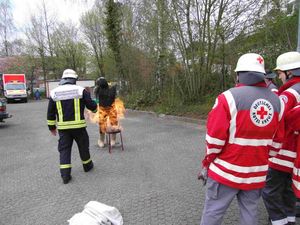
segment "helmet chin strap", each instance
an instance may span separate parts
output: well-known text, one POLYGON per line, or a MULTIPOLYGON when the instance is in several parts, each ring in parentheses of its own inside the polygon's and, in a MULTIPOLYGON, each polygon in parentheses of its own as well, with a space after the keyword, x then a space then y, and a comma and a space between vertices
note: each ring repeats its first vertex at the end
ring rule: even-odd
POLYGON ((285 77, 287 81, 289 79, 289 75, 288 75, 287 71, 284 71, 285 77))

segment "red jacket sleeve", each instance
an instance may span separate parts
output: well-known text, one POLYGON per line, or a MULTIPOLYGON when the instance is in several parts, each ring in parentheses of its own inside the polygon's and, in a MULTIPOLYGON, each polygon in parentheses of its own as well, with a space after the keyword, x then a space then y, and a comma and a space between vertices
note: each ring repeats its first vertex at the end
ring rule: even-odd
POLYGON ((289 111, 297 104, 297 100, 295 96, 290 90, 290 89, 287 90, 281 93, 279 97, 285 104, 285 113, 289 111))
POLYGON ((212 109, 208 115, 207 123, 206 144, 206 155, 202 163, 203 167, 208 167, 209 165, 216 157, 221 152, 223 147, 228 139, 229 132, 228 132, 230 124, 230 113, 228 105, 224 93, 218 96, 215 102, 215 104, 212 109))
POLYGON ((292 129, 294 131, 299 132, 300 130, 300 104, 298 104, 288 112, 286 113, 285 122, 286 120, 286 125, 292 129))

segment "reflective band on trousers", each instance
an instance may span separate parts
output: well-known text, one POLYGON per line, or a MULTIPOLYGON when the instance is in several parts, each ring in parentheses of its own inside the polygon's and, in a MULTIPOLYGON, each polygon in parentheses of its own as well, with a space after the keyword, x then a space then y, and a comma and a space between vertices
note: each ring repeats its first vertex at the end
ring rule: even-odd
POLYGON ((83 164, 87 164, 93 160, 89 159, 85 161, 82 161, 83 164))
POLYGON ((67 169, 72 167, 72 165, 70 164, 61 164, 60 167, 60 169, 67 169))

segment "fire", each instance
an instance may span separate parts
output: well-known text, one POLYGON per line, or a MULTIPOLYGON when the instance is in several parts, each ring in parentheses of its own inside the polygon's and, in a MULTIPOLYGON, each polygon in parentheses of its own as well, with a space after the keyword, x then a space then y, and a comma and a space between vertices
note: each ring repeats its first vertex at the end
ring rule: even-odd
POLYGON ((117 112, 118 122, 119 120, 124 118, 125 110, 124 104, 123 101, 118 98, 115 99, 115 104, 114 104, 117 112))
MULTIPOLYGON (((120 120, 124 118, 125 110, 124 104, 122 100, 118 98, 116 98, 114 104, 114 106, 117 112, 117 119, 119 123, 120 121, 120 120)), ((98 111, 95 113, 92 112, 88 110, 84 110, 86 111, 84 112, 86 120, 92 123, 94 123, 98 124, 99 122, 99 105, 98 107, 98 111)), ((119 124, 116 128, 116 126, 111 126, 109 118, 108 117, 107 124, 107 130, 112 130, 121 129, 120 122, 119 124)))

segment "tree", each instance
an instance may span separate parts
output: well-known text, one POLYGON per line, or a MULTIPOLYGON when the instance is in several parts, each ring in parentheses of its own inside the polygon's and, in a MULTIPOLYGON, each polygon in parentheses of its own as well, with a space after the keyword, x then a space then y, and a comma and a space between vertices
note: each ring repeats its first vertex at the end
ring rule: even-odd
POLYGON ((11 33, 14 29, 13 19, 11 9, 10 0, 2 0, 0 4, 0 34, 2 42, 2 47, 4 50, 4 54, 5 56, 9 56, 10 54, 10 43, 9 38, 11 33))
POLYGON ((104 64, 104 59, 105 37, 105 31, 103 17, 103 13, 101 5, 98 4, 91 10, 83 15, 80 20, 82 29, 88 41, 92 47, 93 53, 94 58, 95 56, 96 63, 101 76, 105 77, 104 64))
POLYGON ((68 24, 60 23, 54 32, 52 37, 53 41, 53 50, 56 58, 56 62, 58 62, 57 66, 61 73, 65 68, 69 68, 74 70, 81 75, 86 74, 86 63, 87 47, 80 39, 78 33, 78 29, 71 23, 68 24))
POLYGON ((117 2, 115 4, 114 0, 108 0, 105 7, 106 9, 106 18, 105 22, 106 28, 106 32, 108 43, 109 48, 112 50, 118 71, 118 75, 120 80, 121 80, 122 88, 126 88, 125 85, 125 78, 124 69, 122 64, 121 49, 121 10, 120 12, 121 7, 121 3, 117 2))

